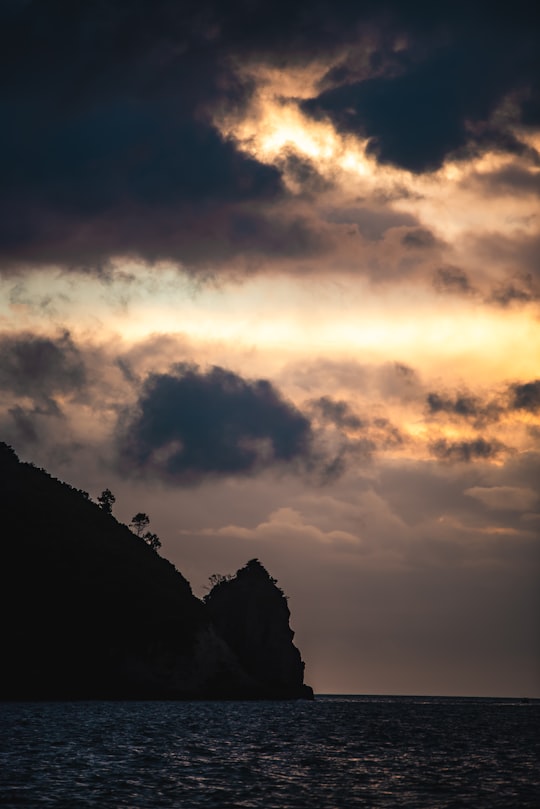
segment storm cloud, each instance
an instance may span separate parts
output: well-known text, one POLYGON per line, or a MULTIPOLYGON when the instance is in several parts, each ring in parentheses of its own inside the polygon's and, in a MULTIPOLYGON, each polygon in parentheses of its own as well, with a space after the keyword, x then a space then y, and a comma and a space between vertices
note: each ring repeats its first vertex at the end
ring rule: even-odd
MULTIPOLYGON (((419 173, 439 167, 447 155, 470 146, 519 152, 525 149, 500 115, 495 124, 489 117, 509 94, 515 93, 517 115, 529 124, 537 120, 537 93, 529 78, 539 64, 526 4, 521 16, 513 6, 510 30, 506 14, 489 7, 487 16, 459 2, 442 13, 424 3, 407 4, 407 13, 398 2, 353 4, 348 2, 248 4, 244 0, 177 4, 166 0, 133 4, 118 0, 102 5, 46 0, 40 3, 6 3, 0 13, 0 44, 2 56, 1 109, 6 124, 0 133, 0 270, 13 273, 17 268, 53 265, 102 272, 112 261, 133 256, 151 264, 166 260, 190 269, 219 265, 244 254, 298 257, 322 248, 315 229, 297 214, 276 211, 275 206, 287 198, 279 162, 273 167, 238 149, 233 140, 219 132, 215 119, 247 109, 255 84, 241 68, 257 59, 268 66, 313 60, 323 52, 334 55, 334 64, 321 84, 323 92, 303 105, 310 113, 330 116, 339 128, 369 137, 369 151, 379 159, 419 173), (368 54, 359 79, 359 49, 368 54)), ((435 242, 426 229, 405 236, 405 246, 426 247, 435 242)), ((296 178, 312 187, 313 172, 296 178)), ((372 229, 369 210, 366 227, 372 229)))
POLYGON ((282 192, 279 172, 238 152, 212 125, 207 111, 215 105, 236 106, 248 91, 229 69, 213 22, 213 8, 167 2, 141 3, 136 8, 119 0, 103 7, 56 2, 9 4, 2 9, 3 117, 10 122, 0 133, 0 167, 3 179, 0 200, 0 254, 4 265, 47 263, 96 268, 115 256, 136 255, 150 261, 164 258, 198 260, 205 258, 201 239, 197 251, 188 235, 195 219, 214 230, 222 251, 229 240, 228 216, 241 203, 273 199, 282 192))
POLYGON ((491 8, 483 10, 480 3, 473 8, 457 3, 445 8, 444 19, 438 18, 437 10, 419 2, 402 8, 403 18, 397 5, 387 4, 380 9, 388 15, 388 33, 394 33, 394 37, 381 38, 371 54, 371 75, 358 77, 354 68, 354 54, 326 78, 329 85, 317 98, 305 102, 304 108, 314 115, 330 117, 343 131, 360 134, 369 139, 369 149, 381 163, 389 163, 416 173, 428 172, 439 169, 448 155, 464 155, 490 148, 516 153, 528 151, 526 145, 517 139, 503 115, 493 121, 495 110, 508 95, 528 92, 527 102, 519 114, 524 119, 537 121, 537 107, 529 99, 537 98, 538 88, 531 84, 530 78, 538 68, 535 27, 531 17, 531 7, 524 3, 522 12, 491 8), (413 44, 399 49, 392 47, 400 35, 413 44))
POLYGON ((120 430, 120 451, 126 469, 135 473, 149 471, 171 481, 195 483, 212 476, 242 475, 269 467, 292 463, 309 455, 311 429, 309 420, 281 395, 269 381, 262 379, 248 380, 220 366, 202 372, 196 365, 178 364, 168 373, 150 375, 146 380, 135 408, 124 414, 120 430))

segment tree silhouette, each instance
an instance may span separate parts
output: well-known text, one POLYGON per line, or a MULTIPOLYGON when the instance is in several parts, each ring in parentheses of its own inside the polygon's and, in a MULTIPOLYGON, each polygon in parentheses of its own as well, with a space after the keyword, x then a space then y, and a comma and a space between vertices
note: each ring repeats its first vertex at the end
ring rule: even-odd
POLYGON ((138 512, 132 519, 130 525, 133 529, 138 537, 143 537, 143 532, 149 525, 150 521, 149 517, 146 513, 138 512))
POLYGON ((97 501, 101 509, 105 511, 108 515, 112 514, 112 507, 116 500, 116 499, 111 490, 107 488, 98 496, 97 501))
POLYGON ((145 541, 153 550, 157 552, 157 551, 161 546, 161 542, 157 534, 150 532, 146 532, 142 537, 145 541))
POLYGON ((135 532, 138 537, 141 538, 156 552, 161 546, 161 542, 157 534, 149 531, 144 530, 148 528, 150 521, 149 516, 145 513, 139 511, 132 519, 130 526, 135 532))

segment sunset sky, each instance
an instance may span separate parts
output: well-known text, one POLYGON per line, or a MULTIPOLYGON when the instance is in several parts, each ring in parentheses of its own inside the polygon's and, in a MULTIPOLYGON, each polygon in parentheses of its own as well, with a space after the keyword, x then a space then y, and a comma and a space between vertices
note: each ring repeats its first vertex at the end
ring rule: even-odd
POLYGON ((534 4, 387 2, 100 0, 8 0, 1 5, 0 254, 0 435, 19 455, 96 497, 107 486, 114 492, 116 518, 127 523, 136 511, 146 511, 168 557, 202 596, 211 573, 232 573, 250 558, 258 557, 288 595, 296 641, 306 662, 306 681, 318 692, 540 697, 540 48, 534 4))

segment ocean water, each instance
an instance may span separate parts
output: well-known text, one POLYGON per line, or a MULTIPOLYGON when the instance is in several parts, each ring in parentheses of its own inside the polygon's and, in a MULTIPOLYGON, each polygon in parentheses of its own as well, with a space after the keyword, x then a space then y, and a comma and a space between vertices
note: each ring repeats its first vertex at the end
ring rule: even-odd
POLYGON ((516 700, 318 696, 314 702, 36 702, 0 703, 0 806, 75 809, 82 807, 132 807, 136 809, 163 807, 236 809, 241 807, 335 809, 354 807, 407 807, 432 809, 540 807, 540 701, 520 702, 516 700))

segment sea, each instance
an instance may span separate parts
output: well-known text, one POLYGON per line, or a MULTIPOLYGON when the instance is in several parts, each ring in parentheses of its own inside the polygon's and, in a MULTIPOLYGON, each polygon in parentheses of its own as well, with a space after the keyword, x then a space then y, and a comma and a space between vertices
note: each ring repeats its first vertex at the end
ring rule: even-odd
POLYGON ((225 701, 221 702, 169 701, 0 702, 0 806, 57 809, 132 807, 138 809, 164 807, 234 809, 258 807, 266 809, 345 809, 349 807, 435 809, 497 809, 540 808, 540 700, 317 695, 314 701, 225 701))

